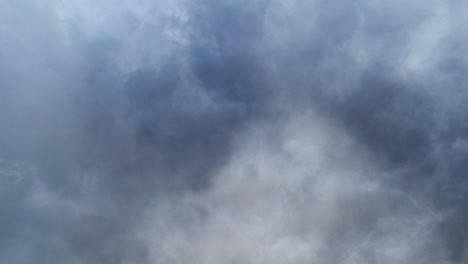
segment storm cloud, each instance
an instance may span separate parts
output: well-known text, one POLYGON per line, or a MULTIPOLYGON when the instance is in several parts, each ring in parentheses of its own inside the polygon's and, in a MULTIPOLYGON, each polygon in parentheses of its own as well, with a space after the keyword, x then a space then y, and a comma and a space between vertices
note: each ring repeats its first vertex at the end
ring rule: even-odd
POLYGON ((468 32, 465 26, 468 7, 463 1, 423 1, 357 0, 353 1, 289 0, 138 0, 134 1, 114 0, 2 0, 0 6, 0 262, 5 264, 80 263, 274 263, 434 263, 459 264, 468 262, 468 119, 467 54, 468 32))

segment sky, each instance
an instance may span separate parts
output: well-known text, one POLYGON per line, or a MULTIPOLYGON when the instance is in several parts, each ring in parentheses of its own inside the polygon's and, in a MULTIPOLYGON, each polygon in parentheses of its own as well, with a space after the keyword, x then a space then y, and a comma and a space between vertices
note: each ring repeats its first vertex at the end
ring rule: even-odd
POLYGON ((263 264, 396 264, 468 264, 468 50, 468 3, 456 0, 351 0, 347 1, 297 0, 0 0, 0 263, 5 264, 263 264))

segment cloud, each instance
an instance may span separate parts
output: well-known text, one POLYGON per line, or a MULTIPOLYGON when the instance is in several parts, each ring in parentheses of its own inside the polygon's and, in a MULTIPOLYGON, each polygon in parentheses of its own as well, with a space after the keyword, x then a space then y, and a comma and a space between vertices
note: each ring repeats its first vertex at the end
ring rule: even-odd
POLYGON ((0 211, 0 263, 85 263, 253 262, 391 263, 395 262, 464 263, 467 258, 467 239, 459 232, 467 227, 466 139, 466 41, 464 25, 467 5, 459 1, 382 1, 362 0, 340 3, 321 1, 142 0, 56 1, 15 0, 0 3, 0 211))
POLYGON ((434 226, 441 216, 415 206, 411 197, 396 188, 389 188, 381 184, 382 170, 365 149, 348 136, 338 127, 310 113, 301 113, 288 118, 285 122, 255 124, 243 135, 238 138, 240 142, 231 160, 218 173, 211 187, 203 193, 188 193, 156 202, 154 211, 148 216, 147 227, 142 234, 150 243, 150 253, 154 263, 275 263, 396 263, 445 263, 445 253, 435 236, 434 226))

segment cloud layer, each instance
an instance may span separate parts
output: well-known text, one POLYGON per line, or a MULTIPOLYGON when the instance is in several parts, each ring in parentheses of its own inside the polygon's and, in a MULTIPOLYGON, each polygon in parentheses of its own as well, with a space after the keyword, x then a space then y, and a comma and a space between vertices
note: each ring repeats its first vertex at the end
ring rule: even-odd
POLYGON ((290 0, 221 1, 209 0, 143 0, 55 1, 12 0, 0 3, 0 263, 294 263, 465 263, 468 259, 468 240, 464 234, 468 221, 468 198, 467 161, 468 145, 466 57, 467 32, 464 28, 468 6, 460 1, 386 1, 360 0, 343 2, 290 0))

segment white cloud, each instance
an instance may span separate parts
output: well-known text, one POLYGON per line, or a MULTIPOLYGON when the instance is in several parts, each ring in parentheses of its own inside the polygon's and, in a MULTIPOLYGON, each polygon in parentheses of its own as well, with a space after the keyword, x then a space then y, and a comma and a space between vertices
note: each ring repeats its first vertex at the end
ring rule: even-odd
POLYGON ((243 136, 239 138, 239 147, 225 167, 221 169, 208 190, 198 193, 189 193, 157 203, 147 220, 147 225, 141 232, 148 242, 154 263, 273 263, 416 263, 427 254, 434 258, 425 263, 441 263, 442 253, 436 251, 427 253, 425 249, 433 243, 431 226, 434 219, 429 215, 411 206, 409 201, 397 192, 382 187, 375 176, 379 173, 379 168, 363 149, 337 127, 311 113, 294 116, 289 120, 275 124, 256 124, 243 136))

